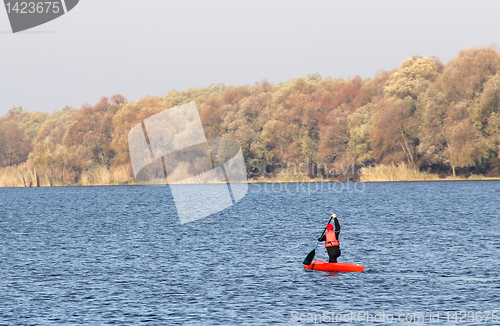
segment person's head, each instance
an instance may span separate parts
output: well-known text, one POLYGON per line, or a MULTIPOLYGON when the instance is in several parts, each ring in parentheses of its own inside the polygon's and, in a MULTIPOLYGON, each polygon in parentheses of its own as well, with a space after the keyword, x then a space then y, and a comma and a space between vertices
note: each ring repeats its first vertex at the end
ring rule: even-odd
POLYGON ((330 223, 328 223, 326 227, 327 230, 333 230, 334 228, 332 224, 330 223))

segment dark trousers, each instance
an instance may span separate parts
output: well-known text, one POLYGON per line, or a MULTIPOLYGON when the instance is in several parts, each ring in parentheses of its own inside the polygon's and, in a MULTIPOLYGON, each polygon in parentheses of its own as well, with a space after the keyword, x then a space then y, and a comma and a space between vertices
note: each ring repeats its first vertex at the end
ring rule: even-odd
POLYGON ((341 255, 341 251, 339 246, 334 246, 330 247, 327 247, 327 252, 329 256, 329 263, 337 263, 337 258, 341 255))

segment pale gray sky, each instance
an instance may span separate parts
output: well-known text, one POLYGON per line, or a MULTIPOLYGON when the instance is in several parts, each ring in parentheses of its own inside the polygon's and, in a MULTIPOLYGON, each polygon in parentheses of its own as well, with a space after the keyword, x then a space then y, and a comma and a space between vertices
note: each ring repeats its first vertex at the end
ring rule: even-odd
POLYGON ((135 100, 141 95, 163 95, 174 89, 182 91, 190 87, 205 87, 213 83, 240 85, 252 84, 265 78, 274 83, 317 72, 323 76, 344 77, 359 75, 364 78, 373 76, 378 70, 395 68, 405 59, 414 55, 437 55, 444 63, 456 56, 460 49, 500 42, 500 1, 346 1, 206 0, 202 1, 184 0, 173 1, 145 0, 140 1, 118 0, 82 0, 74 9, 58 19, 24 32, 12 34, 5 9, 0 8, 0 116, 14 105, 20 105, 32 112, 38 110, 48 112, 61 109, 65 104, 78 108, 85 103, 95 104, 101 97, 120 93, 130 100, 135 100))

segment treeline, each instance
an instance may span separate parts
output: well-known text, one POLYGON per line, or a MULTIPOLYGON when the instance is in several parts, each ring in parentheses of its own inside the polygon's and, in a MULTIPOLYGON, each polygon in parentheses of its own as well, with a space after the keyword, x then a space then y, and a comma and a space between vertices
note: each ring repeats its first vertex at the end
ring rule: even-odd
MULTIPOLYGON (((274 85, 264 81, 251 86, 229 86, 217 84, 206 88, 190 89, 183 92, 173 91, 164 96, 148 96, 135 101, 128 101, 121 95, 104 97, 95 105, 84 105, 80 110, 67 107, 52 113, 28 112, 19 107, 14 107, 0 119, 0 168, 8 172, 20 183, 26 185, 25 175, 31 175, 31 181, 45 185, 68 184, 97 184, 133 181, 128 150, 128 131, 143 119, 176 105, 195 101, 208 139, 226 138, 238 141, 242 146, 249 173, 256 170, 252 165, 269 163, 265 172, 272 173, 277 163, 306 163, 313 167, 321 163, 354 164, 404 164, 412 169, 446 175, 467 175, 472 173, 493 176, 500 176, 500 52, 488 47, 464 49, 445 66, 435 57, 415 57, 407 59, 396 70, 379 72, 374 78, 333 79, 315 74, 274 85)), ((310 173, 327 175, 328 171, 312 169, 310 173)), ((2 185, 10 185, 5 179, 2 185)))

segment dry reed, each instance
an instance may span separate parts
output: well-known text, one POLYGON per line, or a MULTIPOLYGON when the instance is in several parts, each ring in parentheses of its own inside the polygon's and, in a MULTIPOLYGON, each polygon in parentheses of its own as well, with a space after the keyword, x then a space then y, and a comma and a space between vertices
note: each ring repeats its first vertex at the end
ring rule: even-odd
POLYGON ((51 170, 43 169, 38 170, 30 167, 27 163, 23 163, 16 166, 9 166, 0 169, 0 187, 44 187, 55 186, 78 185, 113 185, 134 183, 134 179, 130 167, 126 165, 122 165, 109 168, 105 166, 97 166, 82 173, 79 182, 74 182, 79 177, 72 171, 66 171, 55 168, 51 170))
POLYGON ((404 163, 396 164, 392 163, 391 165, 380 165, 373 167, 365 167, 361 168, 361 176, 360 181, 365 182, 383 182, 406 181, 418 181, 453 180, 480 180, 484 178, 482 175, 472 175, 467 178, 463 176, 458 176, 454 177, 450 176, 443 178, 438 175, 419 171, 410 167, 408 164, 404 163))

